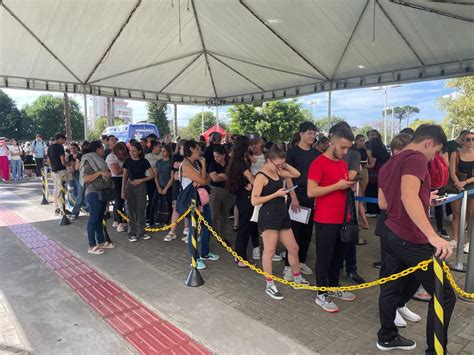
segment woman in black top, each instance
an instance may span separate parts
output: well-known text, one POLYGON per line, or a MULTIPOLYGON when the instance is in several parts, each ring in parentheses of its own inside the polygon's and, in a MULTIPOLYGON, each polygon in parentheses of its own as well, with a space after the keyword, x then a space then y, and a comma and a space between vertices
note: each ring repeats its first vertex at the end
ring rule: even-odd
POLYGON ((214 148, 213 155, 215 161, 210 164, 209 169, 209 175, 211 179, 210 185, 211 187, 210 204, 212 216, 212 224, 221 236, 224 232, 228 214, 233 205, 234 200, 234 196, 229 192, 225 188, 227 177, 225 172, 226 170, 228 158, 227 153, 223 146, 219 145, 214 148))
MULTIPOLYGON (((251 202, 253 206, 261 205, 258 218, 259 227, 263 232, 263 237, 264 249, 262 257, 263 270, 268 274, 272 274, 272 258, 276 251, 277 244, 279 239, 288 251, 288 259, 295 282, 301 284, 309 284, 302 277, 300 267, 298 253, 298 247, 291 227, 291 223, 286 202, 286 197, 288 192, 284 186, 284 178, 296 179, 302 174, 294 168, 285 163, 286 155, 282 149, 274 145, 267 154, 267 161, 262 168, 256 175, 252 195, 251 202)), ((283 299, 283 297, 279 292, 274 284, 273 279, 267 278, 267 283, 265 292, 271 297, 275 299, 283 299)))
MULTIPOLYGON (((380 138, 376 137, 371 140, 367 150, 368 157, 369 183, 366 190, 366 197, 377 197, 378 193, 378 173, 380 169, 390 158, 390 154, 380 138)), ((367 217, 374 217, 381 212, 377 204, 369 203, 367 205, 367 217)))
MULTIPOLYGON (((228 165, 226 172, 226 190, 235 195, 235 203, 238 210, 239 226, 236 235, 236 240, 235 249, 237 254, 247 261, 247 249, 250 236, 250 222, 253 212, 253 207, 250 201, 250 195, 254 178, 250 170, 250 165, 248 161, 248 151, 250 143, 249 138, 245 136, 239 136, 234 139, 234 143, 232 151, 232 157, 228 165)), ((245 264, 239 262, 238 267, 246 267, 245 264)))
POLYGON ((123 165, 122 198, 127 201, 129 221, 128 226, 129 242, 136 242, 139 238, 150 239, 149 235, 145 234, 146 198, 147 193, 146 182, 154 179, 154 172, 149 163, 144 157, 143 149, 140 143, 136 142, 130 146, 130 158, 125 161, 123 165))

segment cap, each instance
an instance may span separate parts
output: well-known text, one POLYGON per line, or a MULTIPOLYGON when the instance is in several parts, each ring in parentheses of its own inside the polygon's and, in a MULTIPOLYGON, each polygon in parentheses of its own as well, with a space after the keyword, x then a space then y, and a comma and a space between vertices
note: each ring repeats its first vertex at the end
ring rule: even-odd
POLYGON ((248 137, 251 142, 255 142, 260 141, 261 137, 257 134, 249 134, 249 136, 248 137))
POLYGON ((317 131, 317 128, 314 123, 307 121, 302 123, 299 126, 299 132, 305 132, 309 130, 312 131, 317 131))

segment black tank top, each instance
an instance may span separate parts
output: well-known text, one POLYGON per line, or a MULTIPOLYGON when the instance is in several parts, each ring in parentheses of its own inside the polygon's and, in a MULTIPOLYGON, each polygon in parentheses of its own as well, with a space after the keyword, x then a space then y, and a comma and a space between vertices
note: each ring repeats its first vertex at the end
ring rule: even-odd
POLYGON ((467 162, 462 160, 461 159, 459 156, 458 171, 459 173, 463 173, 467 174, 467 177, 468 179, 472 177, 473 175, 474 165, 474 161, 467 162))
MULTIPOLYGON (((270 177, 266 174, 262 172, 258 172, 257 175, 260 174, 264 175, 268 180, 268 184, 267 185, 263 187, 262 191, 261 196, 266 196, 270 195, 274 193, 283 187, 284 179, 280 177, 279 180, 275 180, 270 177)), ((277 203, 278 204, 283 203, 283 205, 285 201, 284 197, 279 197, 269 201, 262 205, 277 203)))

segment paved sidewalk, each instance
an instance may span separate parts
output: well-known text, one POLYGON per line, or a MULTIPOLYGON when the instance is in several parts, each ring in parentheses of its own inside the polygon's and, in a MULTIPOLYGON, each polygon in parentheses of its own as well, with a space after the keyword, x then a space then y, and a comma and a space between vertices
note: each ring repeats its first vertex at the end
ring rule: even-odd
POLYGON ((4 293, 0 289, 0 353, 9 354, 29 354, 32 350, 30 345, 25 335, 21 326, 18 322, 12 309, 4 293))
MULTIPOLYGON (((201 272, 207 284, 199 288, 199 294, 205 293, 215 308, 207 309, 207 314, 211 315, 225 306, 238 312, 227 315, 227 321, 231 325, 234 315, 241 314, 238 322, 247 321, 253 330, 253 321, 265 328, 274 329, 276 337, 285 337, 311 351, 326 354, 371 354, 378 353, 375 347, 376 335, 379 326, 378 315, 378 288, 357 291, 358 300, 350 303, 338 302, 342 312, 335 314, 327 314, 314 304, 314 292, 294 289, 284 286, 278 286, 286 298, 281 301, 272 300, 264 292, 264 280, 251 270, 237 268, 232 261, 232 257, 212 238, 210 250, 222 256, 222 260, 215 262, 207 262, 208 268, 201 272)), ((189 271, 189 258, 187 246, 180 239, 167 243, 162 240, 164 233, 154 234, 152 240, 129 244, 125 233, 118 233, 111 228, 109 222, 109 234, 120 250, 127 255, 134 256, 146 264, 147 268, 182 283, 189 271)), ((474 305, 458 301, 452 319, 449 337, 449 350, 451 354, 472 354, 474 347, 474 305)), ((369 231, 361 234, 370 244, 358 247, 359 272, 367 281, 378 279, 378 270, 370 266, 379 257, 379 240, 369 231)), ((40 223, 39 228, 55 239, 65 243, 71 248, 71 243, 68 238, 54 233, 63 230, 72 231, 73 236, 77 236, 77 228, 82 230, 82 240, 75 240, 73 246, 78 252, 85 251, 86 241, 84 229, 86 218, 82 217, 71 226, 57 227, 58 220, 40 223)), ((422 321, 416 324, 410 323, 407 329, 402 329, 400 333, 416 340, 418 347, 411 353, 424 354, 425 344, 426 303, 411 301, 409 305, 411 309, 422 315, 422 321)), ((185 321, 178 316, 173 315, 182 308, 181 301, 188 294, 195 294, 195 289, 174 289, 179 292, 173 295, 165 295, 158 291, 159 297, 167 297, 165 311, 180 322, 185 321)), ((39 207, 40 195, 35 186, 8 187, 8 190, 20 197, 30 200, 35 207, 52 217, 52 208, 48 206, 39 207)), ((121 279, 139 293, 144 287, 139 280, 133 281, 121 279)), ((260 340, 260 334, 258 330, 252 333, 246 332, 244 336, 257 344, 260 340)), ((315 259, 314 239, 307 264, 313 268, 315 259)), ((116 272, 111 275, 118 280, 126 271, 126 267, 118 266, 116 272)), ((274 274, 281 275, 283 263, 274 263, 274 274)), ((456 280, 463 286, 465 274, 455 273, 456 280)), ((234 241, 234 233, 229 228, 224 237, 234 241)), ((158 308, 164 305, 156 300, 150 301, 146 299, 158 308)), ((242 338, 242 334, 235 331, 235 338, 242 338)), ((314 284, 314 275, 306 278, 314 284)), ((104 264, 108 256, 97 261, 104 264)), ((143 276, 143 280, 151 278, 148 274, 143 276)), ((371 220, 372 227, 376 220, 371 220)), ((349 284, 344 279, 342 284, 349 284)), ((202 337, 207 335, 201 331, 202 337)), ((274 351, 270 353, 285 353, 274 351)))

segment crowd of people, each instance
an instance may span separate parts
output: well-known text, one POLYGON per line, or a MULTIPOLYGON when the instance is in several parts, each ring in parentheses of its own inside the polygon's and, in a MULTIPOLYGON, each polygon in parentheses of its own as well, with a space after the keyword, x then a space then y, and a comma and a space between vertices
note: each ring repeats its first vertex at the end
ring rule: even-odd
MULTIPOLYGON (((145 231, 146 227, 169 225, 187 210, 192 199, 196 199, 203 217, 222 237, 227 238, 229 229, 235 232, 235 251, 244 260, 252 263, 261 258, 264 271, 272 275, 272 262, 285 260, 283 278, 304 286, 310 283, 304 278, 315 273, 316 286, 339 286, 341 270, 345 269, 348 280, 356 284, 365 283, 357 269, 357 246, 368 243, 357 235, 358 226, 363 229, 369 229, 368 218, 378 217, 375 233, 381 240, 381 260, 374 263, 383 276, 391 275, 430 257, 435 252, 443 258, 449 257, 459 238, 460 202, 435 206, 436 230, 431 227, 428 212, 435 196, 474 188, 474 131, 464 131, 453 141, 448 142, 442 129, 435 125, 423 125, 415 131, 406 129, 393 139, 389 147, 383 144, 381 134, 376 130, 355 136, 347 122, 339 122, 325 135, 311 122, 303 122, 289 144, 275 144, 254 133, 222 137, 217 131, 211 134, 209 142, 179 139, 173 144, 168 136, 161 140, 153 134, 138 141, 120 142, 112 134, 96 141, 66 144, 66 135, 58 133, 47 146, 37 134, 36 140, 20 148, 16 140, 0 140, 0 168, 6 181, 11 174, 15 182, 21 178, 21 163, 29 160, 35 164, 36 174, 40 176, 44 158, 48 160, 54 180, 54 208, 57 215, 61 214, 60 191, 64 183, 69 186, 73 208, 67 212, 71 219, 78 218, 82 209, 89 214, 87 225, 89 253, 100 254, 115 247, 104 235, 102 223, 108 204, 113 201, 113 225, 119 233, 127 232, 129 242, 151 239, 145 231), (314 271, 305 263, 314 230, 316 237, 316 263, 314 271), (356 196, 378 197, 378 204, 354 201, 356 196), (448 235, 444 227, 444 219, 452 213, 452 235, 448 235), (284 246, 284 252, 277 253, 278 241, 284 246), (124 212, 128 218, 128 223, 122 218, 124 212), (250 240, 252 253, 248 254, 250 240)), ((382 350, 414 348, 414 342, 398 335, 397 327, 407 326, 405 320, 420 321, 420 316, 407 309, 407 302, 421 290, 430 303, 428 318, 433 317, 433 277, 427 273, 417 274, 382 286, 380 300, 381 327, 377 347, 382 350)), ((189 244, 189 252, 195 254, 198 269, 206 269, 206 262, 219 260, 220 256, 210 251, 208 228, 201 228, 198 251, 191 247, 193 228, 189 215, 185 224, 183 241, 189 244)), ((335 301, 353 301, 357 296, 347 291, 317 292, 315 303, 328 313, 340 311, 335 301)), ((455 300, 450 284, 445 284, 445 313, 449 319, 455 300)), ((284 298, 272 279, 268 277, 264 291, 272 298, 279 300, 284 298)), ((467 221, 473 221, 474 198, 468 200, 467 221)), ((176 225, 163 238, 167 243, 177 239, 176 225)), ((428 350, 434 345, 430 328, 428 332, 428 350)), ((235 260, 236 267, 245 268, 246 264, 235 260)))

